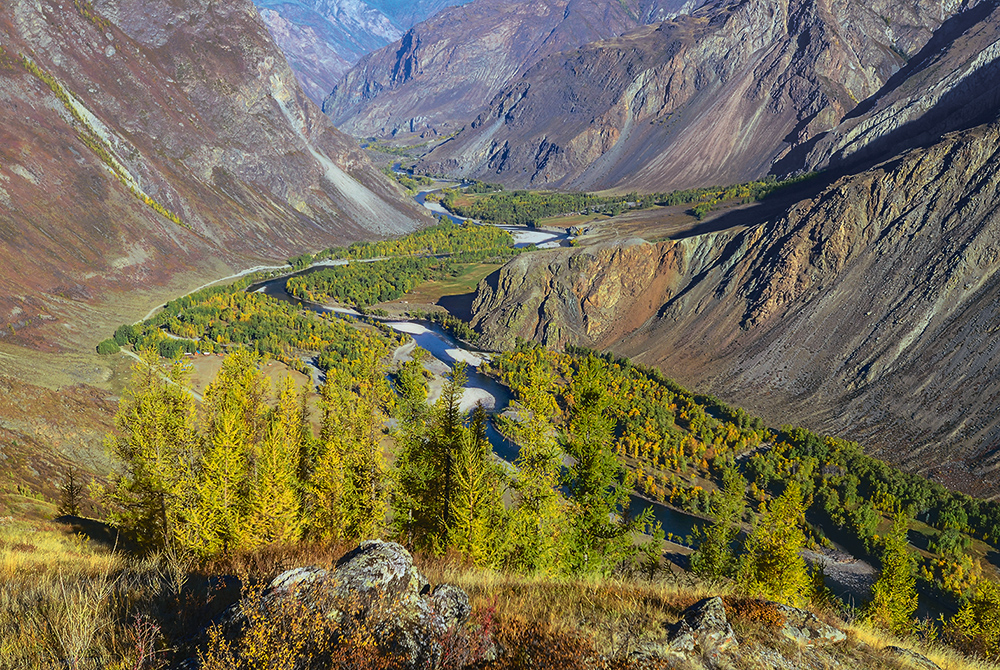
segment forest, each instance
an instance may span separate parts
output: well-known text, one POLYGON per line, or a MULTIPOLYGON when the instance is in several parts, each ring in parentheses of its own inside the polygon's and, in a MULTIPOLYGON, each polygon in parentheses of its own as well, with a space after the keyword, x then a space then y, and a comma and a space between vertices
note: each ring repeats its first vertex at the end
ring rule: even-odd
MULTIPOLYGON (((429 555, 456 554, 482 569, 555 578, 654 573, 662 569, 661 544, 665 538, 693 550, 689 568, 703 579, 732 585, 738 592, 791 604, 818 602, 901 635, 929 636, 985 656, 1000 655, 1000 593, 986 558, 1000 538, 1000 503, 967 497, 866 455, 858 444, 792 427, 775 428, 713 397, 690 393, 656 370, 578 347, 556 352, 523 342, 480 368, 509 387, 516 398, 502 416, 459 410, 465 368, 454 366, 435 405, 428 405, 428 379, 419 354, 389 370, 389 354, 402 338, 383 327, 314 314, 258 293, 246 293, 249 280, 180 297, 145 324, 119 327, 113 342, 144 352, 120 409, 110 446, 122 474, 98 493, 110 519, 147 550, 179 552, 202 562, 283 543, 388 537, 429 555), (799 550, 839 546, 881 568, 869 602, 857 609, 830 595, 821 573, 808 567, 799 550), (318 421, 312 422, 305 392, 285 382, 275 391, 259 369, 264 356, 303 366, 306 352, 324 372, 318 421), (199 408, 183 390, 186 376, 175 347, 230 352, 199 408), (632 492, 700 516, 690 536, 669 535, 629 498, 632 492), (485 431, 490 421, 519 448, 513 469, 493 457, 485 431), (942 613, 938 619, 917 619, 918 605, 942 613)), ((383 252, 375 246, 355 248, 362 256, 383 252)))
MULTIPOLYGON (((462 267, 471 263, 490 262, 503 263, 524 250, 514 248, 513 239, 509 232, 487 225, 441 223, 393 240, 358 243, 345 247, 329 249, 308 259, 308 264, 325 259, 348 260, 348 264, 328 267, 306 274, 290 277, 286 286, 288 293, 303 300, 322 303, 332 301, 360 308, 399 298, 423 282, 456 275, 462 267)), ((288 261, 293 265, 306 266, 305 260, 299 258, 288 261)))
POLYGON ((730 408, 714 397, 691 394, 659 372, 617 357, 572 347, 561 354, 523 343, 515 350, 494 358, 489 370, 515 391, 519 400, 532 397, 532 381, 541 371, 556 383, 548 389, 557 408, 550 413, 557 426, 567 421, 563 411, 576 402, 574 382, 579 374, 598 375, 607 391, 606 415, 611 424, 606 447, 620 458, 637 490, 646 496, 708 518, 692 535, 674 540, 695 548, 691 568, 708 578, 729 579, 776 600, 814 597, 823 590, 808 574, 797 552, 804 547, 832 547, 830 539, 883 567, 864 615, 897 632, 942 635, 957 644, 1000 652, 1000 634, 995 627, 1000 621, 1000 591, 983 564, 1000 539, 1000 503, 968 497, 916 475, 907 474, 865 454, 858 444, 788 426, 774 430, 742 410, 730 408), (938 604, 934 608, 958 612, 948 620, 916 621, 918 597, 938 604), (911 552, 906 545, 922 526, 929 538, 923 551, 911 552), (775 574, 761 576, 759 562, 768 563, 775 574))
POLYGON ((401 343, 400 336, 382 324, 364 324, 347 321, 334 315, 316 313, 260 293, 245 291, 260 275, 225 286, 208 288, 169 302, 152 318, 140 324, 125 324, 117 328, 110 342, 119 346, 129 346, 137 352, 153 348, 162 358, 172 359, 184 353, 204 353, 223 352, 233 349, 248 349, 279 361, 294 369, 307 372, 309 361, 324 372, 335 368, 351 371, 362 352, 371 352, 381 358, 401 343))
POLYGON ((486 193, 466 203, 464 199, 460 203, 461 191, 447 188, 442 203, 451 211, 464 217, 497 225, 520 225, 535 226, 542 218, 571 213, 604 213, 612 217, 632 209, 647 209, 654 206, 671 206, 683 204, 693 204, 690 214, 700 219, 721 202, 750 202, 763 199, 776 191, 807 179, 813 175, 806 175, 781 181, 766 179, 731 186, 702 188, 650 194, 627 193, 623 195, 601 196, 590 193, 546 192, 521 190, 495 193, 488 185, 478 189, 467 188, 468 193, 486 193))

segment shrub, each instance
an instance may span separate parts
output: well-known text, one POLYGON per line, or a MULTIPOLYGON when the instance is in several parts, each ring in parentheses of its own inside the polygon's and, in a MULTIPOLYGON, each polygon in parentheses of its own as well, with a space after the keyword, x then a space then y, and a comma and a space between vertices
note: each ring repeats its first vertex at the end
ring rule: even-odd
POLYGON ((116 353, 120 351, 120 348, 115 339, 109 338, 104 340, 97 345, 97 352, 102 355, 108 355, 116 353))

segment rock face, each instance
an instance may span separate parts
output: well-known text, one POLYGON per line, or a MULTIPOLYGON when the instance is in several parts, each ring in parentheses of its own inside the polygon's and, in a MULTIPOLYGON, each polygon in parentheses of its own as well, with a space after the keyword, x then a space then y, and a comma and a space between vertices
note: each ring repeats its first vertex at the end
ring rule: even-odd
POLYGON ((1000 420, 995 411, 1000 393, 1000 357, 996 356, 1000 303, 997 249, 1000 245, 1000 123, 991 123, 948 136, 929 147, 917 148, 862 172, 805 185, 802 199, 781 215, 748 227, 729 227, 725 214, 710 225, 720 231, 654 244, 640 242, 541 252, 520 257, 480 284, 472 311, 487 346, 506 345, 518 336, 557 346, 570 342, 611 349, 657 367, 688 386, 713 393, 779 423, 789 422, 857 439, 882 458, 973 493, 996 493, 1000 420))
POLYGON ((862 103, 828 134, 790 154, 784 162, 783 169, 846 169, 912 148, 934 144, 944 134, 969 128, 996 118, 1000 103, 1000 90, 994 85, 1000 73, 1000 10, 995 3, 982 3, 947 20, 920 51, 912 55, 905 67, 893 76, 878 93, 862 103))
MULTIPOLYGON (((551 54, 515 75, 461 133, 429 154, 418 167, 426 171, 474 177, 518 187, 594 190, 613 187, 652 191, 739 182, 763 176, 789 153, 833 129, 860 102, 880 91, 911 55, 919 53, 944 19, 966 6, 960 3, 824 2, 817 0, 733 0, 705 5, 687 15, 563 53, 551 54)), ((338 119, 386 119, 406 107, 405 103, 380 103, 355 95, 367 107, 357 112, 335 104, 338 119)), ((364 127, 376 135, 389 128, 370 123, 364 127)))
POLYGON ((107 332, 90 332, 94 306, 104 304, 113 324, 140 319, 150 305, 121 305, 115 296, 169 280, 179 272, 224 275, 230 267, 242 268, 348 240, 410 230, 426 219, 305 96, 250 1, 177 0, 167 3, 144 0, 82 0, 61 7, 45 2, 19 2, 0 5, 0 306, 0 340, 46 348, 69 346, 90 350, 107 332))
MULTIPOLYGON (((282 600, 292 597, 322 610, 326 616, 337 620, 342 630, 346 632, 359 625, 375 633, 379 644, 404 656, 412 667, 437 667, 442 653, 441 639, 446 632, 465 623, 471 611, 468 596, 462 589, 449 585, 439 585, 432 591, 427 581, 412 564, 412 556, 398 543, 371 540, 363 543, 340 559, 332 572, 316 568, 295 568, 276 577, 264 593, 260 606, 270 611, 279 612, 282 600)), ((232 615, 231 627, 238 628, 242 616, 237 608, 232 615)))
POLYGON ((338 84, 323 107, 341 130, 358 137, 420 136, 425 138, 451 135, 476 117, 477 111, 507 85, 544 57, 617 35, 642 24, 667 18, 701 3, 695 0, 624 0, 610 3, 597 0, 543 0, 535 3, 518 0, 476 0, 464 6, 448 9, 408 31, 400 40, 362 59, 338 84))
MULTIPOLYGON (((761 650, 752 645, 745 647, 741 645, 727 617, 726 607, 722 597, 710 597, 697 603, 686 610, 678 623, 664 627, 662 636, 641 642, 632 656, 638 660, 660 659, 672 662, 686 668, 727 668, 757 665, 756 660, 762 667, 773 666, 760 654, 761 650)), ((845 641, 847 636, 839 629, 822 623, 811 612, 763 600, 763 606, 775 609, 785 621, 776 633, 806 648, 828 646, 845 641)), ((807 661, 790 667, 814 667, 807 661)), ((817 663, 816 667, 830 667, 825 663, 817 663)))
POLYGON ((256 4, 270 32, 287 57, 290 65, 308 95, 319 105, 330 94, 339 79, 364 55, 399 39, 406 30, 447 6, 462 4, 463 0, 418 0, 402 3, 382 0, 256 0, 256 4))
POLYGON ((810 612, 778 603, 775 606, 784 617, 785 621, 780 631, 782 636, 791 641, 807 646, 827 646, 845 641, 847 636, 844 632, 819 620, 815 615, 810 612))

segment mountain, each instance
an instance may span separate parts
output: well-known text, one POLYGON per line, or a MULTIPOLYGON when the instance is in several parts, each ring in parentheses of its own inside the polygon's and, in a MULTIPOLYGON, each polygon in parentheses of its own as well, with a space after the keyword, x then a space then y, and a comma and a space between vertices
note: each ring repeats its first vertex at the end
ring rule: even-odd
POLYGON ((947 16, 961 7, 923 0, 915 3, 822 2, 818 0, 737 0, 707 4, 688 15, 569 51, 550 55, 508 82, 462 132, 424 158, 419 168, 432 173, 460 174, 517 187, 580 189, 626 188, 651 191, 740 182, 766 175, 783 156, 835 127, 860 102, 877 93, 925 45, 947 16))
POLYGON ((154 292, 189 287, 249 266, 346 241, 411 230, 427 220, 306 97, 250 1, 180 0, 169 5, 151 0, 77 0, 61 9, 42 3, 7 3, 0 8, 0 217, 0 343, 26 345, 48 351, 91 351, 109 324, 138 320, 155 302, 154 292))
POLYGON ((256 0, 256 4, 273 37, 284 52, 307 94, 318 103, 328 96, 342 75, 364 55, 396 40, 416 23, 449 6, 460 4, 466 0, 417 0, 406 2, 394 0, 256 0))
POLYGON ((858 439, 882 457, 972 493, 996 495, 1000 450, 1000 422, 995 411, 1000 393, 1000 359, 996 354, 1000 298, 997 250, 1000 242, 1000 101, 994 86, 1000 40, 1000 9, 990 2, 948 21, 923 52, 852 116, 801 152, 811 164, 836 166, 810 182, 777 213, 755 215, 755 208, 730 211, 666 242, 606 242, 522 256, 479 285, 472 322, 483 331, 486 346, 503 346, 522 336, 558 346, 569 342, 610 349, 656 366, 686 384, 705 389, 763 415, 858 439))
POLYGON ((519 0, 478 0, 462 6, 448 9, 415 26, 394 43, 365 57, 347 73, 324 103, 324 110, 342 130, 357 137, 411 135, 425 138, 451 135, 475 118, 478 111, 502 89, 544 57, 616 35, 649 22, 663 19, 692 8, 694 0, 624 0, 610 3, 593 0, 545 0, 530 3, 519 0))

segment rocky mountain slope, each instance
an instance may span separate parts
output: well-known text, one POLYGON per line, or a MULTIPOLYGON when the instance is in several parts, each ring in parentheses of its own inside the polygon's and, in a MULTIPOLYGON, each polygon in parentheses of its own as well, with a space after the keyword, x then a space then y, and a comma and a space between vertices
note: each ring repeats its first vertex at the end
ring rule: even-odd
POLYGON ((697 0, 624 0, 610 3, 593 0, 544 0, 536 3, 519 0, 479 0, 447 10, 414 27, 394 43, 362 59, 335 87, 323 108, 340 128, 351 135, 387 137, 402 133, 425 137, 447 136, 474 119, 478 111, 501 90, 543 57, 617 35, 647 22, 662 20, 701 3, 697 0))
MULTIPOLYGON (((570 342, 611 349, 656 366, 690 386, 706 389, 777 422, 788 421, 859 439, 881 456, 973 493, 998 494, 996 471, 1000 461, 1000 421, 995 412, 1000 394, 996 331, 1000 328, 1000 281, 997 251, 1000 242, 1000 108, 983 106, 972 116, 990 115, 991 122, 945 135, 872 166, 807 182, 801 199, 783 214, 749 226, 730 227, 725 214, 705 227, 717 231, 652 244, 640 239, 521 256, 479 286, 474 321, 491 345, 510 344, 517 335, 555 346, 570 342)), ((965 91, 970 107, 987 94, 981 87, 953 87, 954 97, 965 91)), ((994 12, 968 33, 970 39, 984 35, 994 19, 994 12)), ((957 72, 938 68, 938 81, 953 81, 957 72)), ((940 108, 932 103, 926 114, 937 114, 940 108)), ((976 71, 990 72, 987 59, 976 71)))
POLYGON ((426 171, 468 175, 520 187, 550 187, 592 190, 613 187, 659 190, 738 182, 766 175, 785 154, 835 127, 859 102, 877 93, 912 55, 918 54, 944 20, 967 5, 958 3, 824 2, 817 0, 736 0, 708 4, 688 15, 568 52, 549 55, 508 83, 455 139, 439 147, 420 164, 426 171))
POLYGON ((151 305, 133 299, 137 289, 149 290, 183 274, 187 285, 255 264, 337 242, 414 229, 425 218, 305 96, 250 1, 177 0, 169 4, 147 0, 76 0, 61 7, 46 3, 5 3, 0 9, 0 311, 0 343, 28 344, 47 350, 90 350, 103 336, 94 314, 119 323, 141 318, 151 305))
POLYGON ((292 68, 307 94, 319 104, 327 97, 343 74, 364 55, 397 40, 409 28, 446 7, 461 3, 466 0, 416 0, 409 2, 384 0, 256 0, 256 4, 270 32, 287 57, 292 68))

